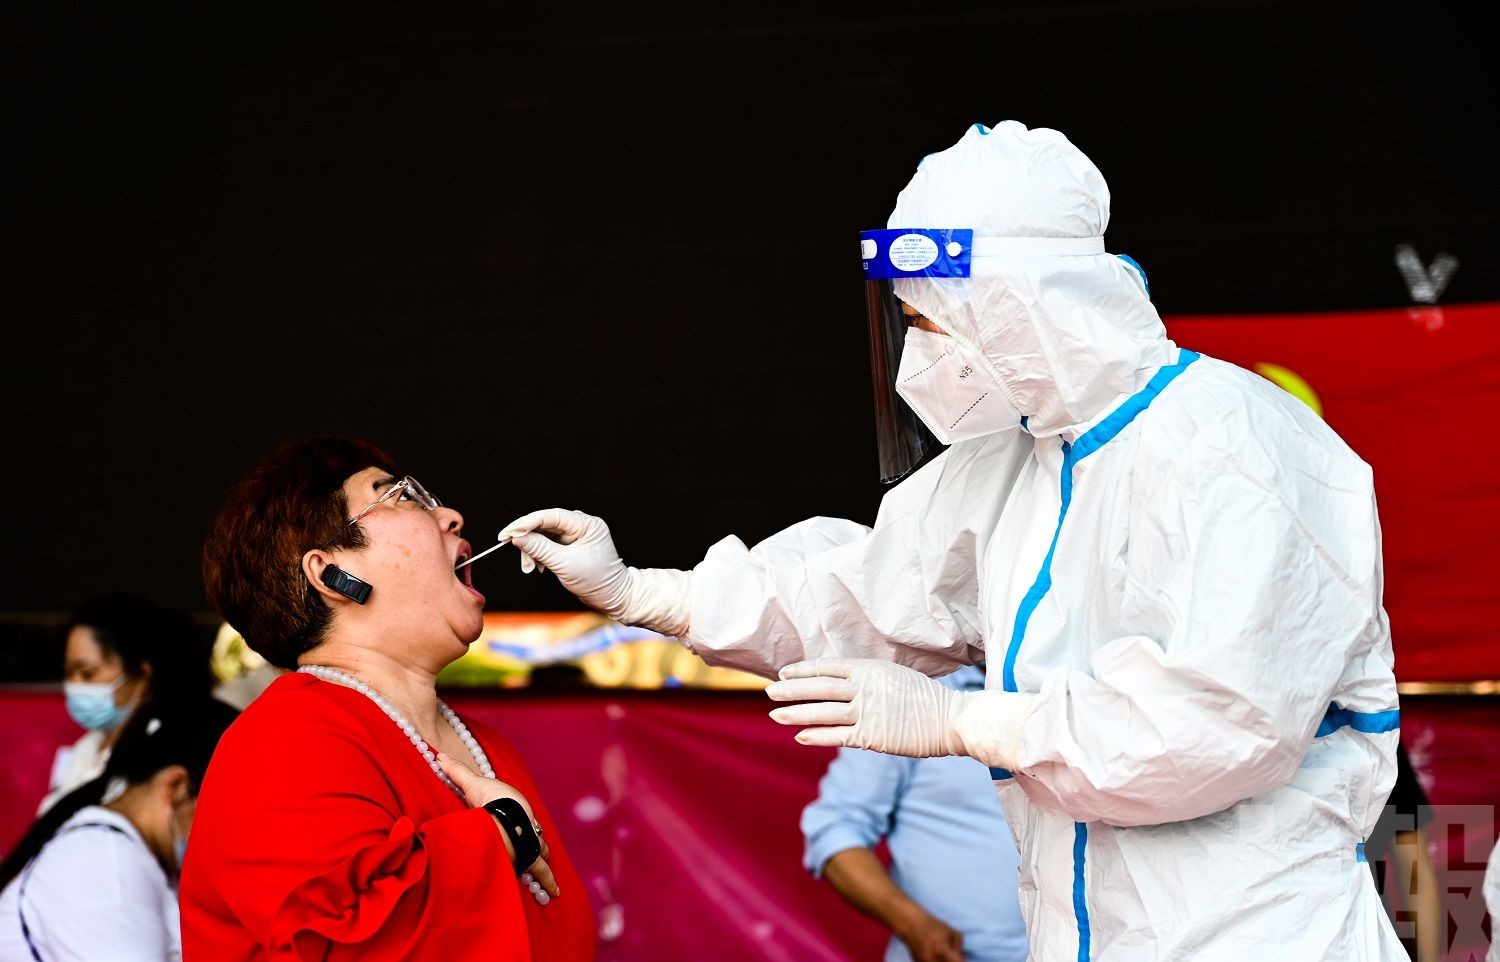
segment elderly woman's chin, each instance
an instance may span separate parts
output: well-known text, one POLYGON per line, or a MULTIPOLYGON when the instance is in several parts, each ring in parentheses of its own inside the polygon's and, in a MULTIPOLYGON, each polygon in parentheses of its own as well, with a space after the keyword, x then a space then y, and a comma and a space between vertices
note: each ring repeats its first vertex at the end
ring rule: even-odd
MULTIPOLYGON (((459 583, 464 596, 464 609, 466 617, 460 621, 461 629, 458 636, 466 646, 479 638, 483 628, 483 616, 485 596, 472 586, 466 579, 459 583)), ((458 574, 466 574, 466 570, 458 574)))
POLYGON ((391 586, 384 600, 394 609, 383 613, 383 623, 378 634, 389 637, 445 637, 457 642, 457 654, 445 643, 443 654, 456 660, 482 632, 485 596, 473 586, 469 567, 453 571, 449 561, 430 566, 424 560, 416 565, 395 564, 385 568, 389 574, 382 573, 391 586))
POLYGON ((420 634, 426 636, 444 636, 453 639, 454 645, 443 644, 444 654, 451 659, 460 658, 470 645, 479 638, 483 630, 483 605, 482 596, 478 596, 469 589, 463 589, 463 596, 446 599, 441 611, 441 627, 433 619, 420 634))
MULTIPOLYGON (((458 659, 483 631, 483 596, 469 587, 455 583, 446 585, 429 578, 398 583, 394 577, 387 576, 388 588, 383 598, 373 598, 364 611, 369 617, 361 634, 366 646, 391 653, 400 652, 416 656, 423 662, 438 661, 434 668, 458 659)), ((378 595, 382 586, 377 586, 374 592, 378 595)))
POLYGON ((465 649, 480 637, 484 627, 482 605, 474 607, 469 616, 461 625, 458 636, 465 649))

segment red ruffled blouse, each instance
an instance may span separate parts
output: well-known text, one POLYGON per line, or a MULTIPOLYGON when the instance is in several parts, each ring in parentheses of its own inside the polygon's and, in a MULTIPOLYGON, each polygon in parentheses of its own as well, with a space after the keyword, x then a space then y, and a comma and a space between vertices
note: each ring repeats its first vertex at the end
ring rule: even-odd
POLYGON ((184 962, 237 962, 241 960, 403 960, 557 962, 594 959, 595 927, 587 897, 534 783, 509 744, 493 731, 464 719, 501 778, 526 794, 545 833, 561 895, 542 907, 518 883, 492 816, 461 801, 438 779, 400 730, 363 694, 298 673, 276 680, 232 725, 218 746, 201 791, 180 887, 184 962))

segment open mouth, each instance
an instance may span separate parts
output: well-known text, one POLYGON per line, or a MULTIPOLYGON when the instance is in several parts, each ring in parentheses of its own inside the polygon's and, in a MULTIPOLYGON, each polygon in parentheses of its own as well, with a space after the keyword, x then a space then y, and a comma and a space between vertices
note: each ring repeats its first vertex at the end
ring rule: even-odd
POLYGON ((456 578, 467 587, 473 590, 472 571, 472 566, 458 567, 468 560, 472 555, 472 547, 465 541, 460 544, 458 555, 454 560, 455 569, 454 573, 456 578))

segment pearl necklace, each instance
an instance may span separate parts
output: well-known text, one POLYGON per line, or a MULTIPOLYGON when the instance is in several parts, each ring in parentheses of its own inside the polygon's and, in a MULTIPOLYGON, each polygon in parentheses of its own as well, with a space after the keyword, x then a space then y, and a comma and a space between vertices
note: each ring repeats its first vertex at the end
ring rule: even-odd
MULTIPOLYGON (((326 666, 308 665, 298 667, 298 672, 311 675, 321 680, 354 689, 370 699, 397 725, 428 764, 433 773, 461 800, 468 802, 464 792, 443 772, 436 759, 436 754, 399 710, 369 685, 348 674, 326 666)), ((440 712, 469 751, 484 778, 496 779, 495 773, 482 747, 452 710, 440 698, 437 702, 440 712)), ((546 906, 552 898, 529 872, 521 875, 520 880, 539 905, 546 906)))
MULTIPOLYGON (((460 801, 469 802, 462 791, 438 764, 438 755, 417 731, 417 727, 379 692, 351 675, 325 665, 303 665, 299 673, 353 689, 375 702, 375 706, 387 715, 422 755, 434 774, 458 796, 460 801)), ((495 777, 495 772, 483 748, 459 716, 439 698, 438 709, 472 756, 480 774, 488 779, 495 777)), ((538 905, 545 905, 553 898, 529 872, 519 878, 538 905)))
MULTIPOLYGON (((354 689, 367 697, 389 718, 393 721, 421 755, 435 775, 460 799, 467 801, 463 791, 442 770, 436 759, 436 753, 398 709, 369 685, 348 674, 326 666, 316 665, 299 666, 298 672, 311 675, 321 680, 354 689)), ((440 712, 468 750, 479 768, 480 775, 493 780, 496 776, 485 752, 460 718, 440 698, 437 703, 440 712)))

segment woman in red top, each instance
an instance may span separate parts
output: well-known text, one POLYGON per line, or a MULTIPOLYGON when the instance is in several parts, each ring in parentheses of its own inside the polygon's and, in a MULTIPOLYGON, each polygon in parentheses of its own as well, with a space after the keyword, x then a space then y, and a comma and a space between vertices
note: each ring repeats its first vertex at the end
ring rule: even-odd
POLYGON ((184 958, 189 962, 272 959, 569 962, 594 958, 594 926, 587 900, 534 785, 511 748, 497 734, 453 715, 437 697, 434 677, 479 637, 484 599, 456 565, 472 553, 460 535, 463 519, 395 469, 388 456, 364 442, 325 437, 292 445, 268 457, 231 496, 204 546, 205 583, 217 607, 257 652, 293 673, 276 680, 222 738, 204 782, 180 890, 184 958))

